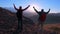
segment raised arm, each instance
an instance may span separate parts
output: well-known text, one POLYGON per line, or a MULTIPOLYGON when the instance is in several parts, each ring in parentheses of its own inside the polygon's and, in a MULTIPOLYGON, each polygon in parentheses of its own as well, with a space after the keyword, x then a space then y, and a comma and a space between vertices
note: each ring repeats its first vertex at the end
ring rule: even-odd
POLYGON ((13 5, 16 10, 18 10, 15 5, 14 3, 13 5))
POLYGON ((47 13, 47 15, 50 11, 50 8, 47 13))
POLYGON ((36 7, 33 7, 36 12, 38 13, 38 11, 34 8, 36 7))
POLYGON ((31 5, 27 5, 29 6, 24 9, 23 10, 23 11, 29 8, 30 6, 31 5))

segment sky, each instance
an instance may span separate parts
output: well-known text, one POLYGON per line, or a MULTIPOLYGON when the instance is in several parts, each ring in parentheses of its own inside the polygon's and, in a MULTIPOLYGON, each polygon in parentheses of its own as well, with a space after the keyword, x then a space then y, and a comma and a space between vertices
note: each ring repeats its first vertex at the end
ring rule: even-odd
POLYGON ((45 9, 43 10, 47 12, 49 9, 50 8, 51 9, 50 13, 60 13, 60 0, 0 0, 0 7, 13 7, 13 2, 15 4, 17 8, 20 6, 22 6, 24 8, 28 6, 29 5, 30 5, 29 10, 33 11, 33 5, 39 12, 41 9, 45 9))

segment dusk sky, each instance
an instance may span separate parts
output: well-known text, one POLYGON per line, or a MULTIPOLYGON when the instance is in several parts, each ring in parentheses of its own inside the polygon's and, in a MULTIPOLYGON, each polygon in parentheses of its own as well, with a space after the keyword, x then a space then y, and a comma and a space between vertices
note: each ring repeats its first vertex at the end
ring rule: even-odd
POLYGON ((40 11, 41 9, 45 9, 43 10, 48 11, 49 7, 51 9, 51 13, 60 13, 60 0, 0 0, 0 7, 13 7, 13 2, 15 4, 17 8, 20 6, 22 6, 24 8, 28 6, 29 4, 30 6, 29 10, 33 11, 33 7, 34 5, 36 9, 40 11))

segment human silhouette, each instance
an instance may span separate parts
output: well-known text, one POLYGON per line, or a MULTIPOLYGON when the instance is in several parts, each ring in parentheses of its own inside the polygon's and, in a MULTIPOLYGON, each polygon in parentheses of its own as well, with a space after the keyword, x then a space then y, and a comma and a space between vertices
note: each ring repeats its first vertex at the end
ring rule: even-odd
POLYGON ((46 19, 47 14, 51 11, 50 10, 49 8, 48 12, 44 12, 44 9, 41 9, 41 11, 38 11, 34 8, 36 7, 33 7, 36 12, 36 14, 37 12, 39 16, 38 21, 39 21, 38 25, 41 25, 41 30, 43 30, 43 26, 44 22, 46 19))
POLYGON ((17 30, 18 32, 22 32, 23 27, 22 18, 23 11, 24 11, 30 7, 30 5, 27 5, 29 6, 24 9, 23 10, 21 5, 18 10, 15 5, 16 4, 13 4, 15 9, 16 11, 17 9, 16 17, 17 15, 18 22, 18 26, 17 30))

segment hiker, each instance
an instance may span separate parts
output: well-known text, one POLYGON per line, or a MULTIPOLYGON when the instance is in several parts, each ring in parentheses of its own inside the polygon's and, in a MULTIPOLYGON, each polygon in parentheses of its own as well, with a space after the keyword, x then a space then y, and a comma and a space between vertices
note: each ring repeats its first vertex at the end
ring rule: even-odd
MULTIPOLYGON (((50 12, 50 8, 48 11, 49 12, 44 12, 44 9, 41 9, 41 11, 38 11, 34 8, 36 7, 33 7, 36 12, 37 12, 39 16, 38 20, 41 22, 44 22, 48 13, 50 12)), ((42 24, 44 23, 39 23, 42 24)))
POLYGON ((46 19, 47 14, 51 11, 50 10, 49 8, 48 12, 44 12, 44 9, 41 9, 41 11, 38 11, 34 8, 36 7, 33 7, 36 12, 36 14, 37 12, 39 16, 38 21, 39 21, 38 25, 41 25, 41 30, 43 30, 43 25, 46 19))
POLYGON ((24 9, 23 10, 21 5, 18 10, 15 5, 16 4, 13 4, 15 9, 16 11, 17 9, 16 17, 17 15, 18 23, 18 28, 17 28, 19 32, 21 32, 23 28, 22 20, 22 16, 23 12, 24 11, 30 7, 30 5, 27 5, 29 6, 24 9))

